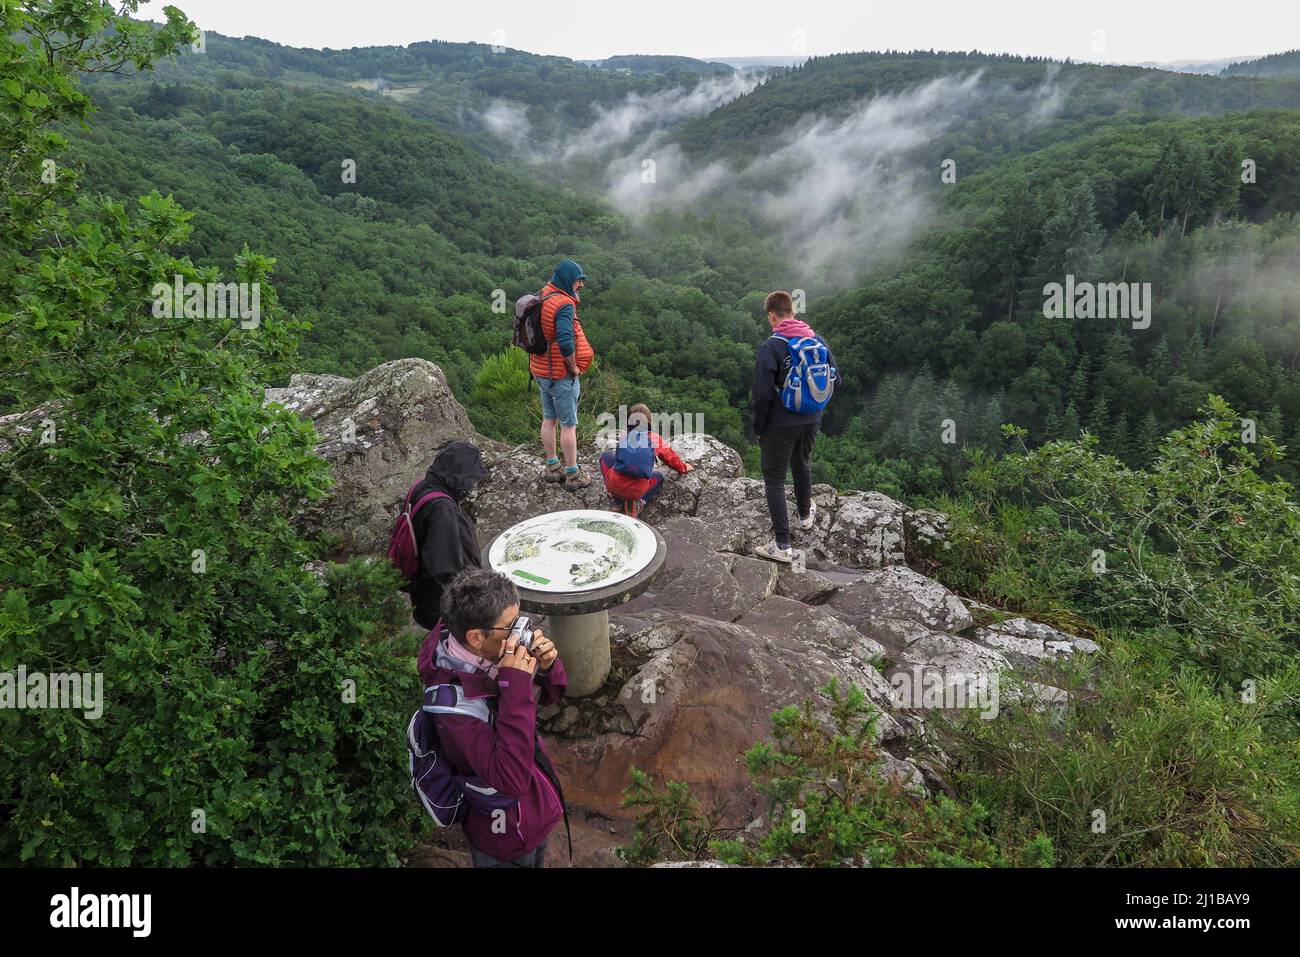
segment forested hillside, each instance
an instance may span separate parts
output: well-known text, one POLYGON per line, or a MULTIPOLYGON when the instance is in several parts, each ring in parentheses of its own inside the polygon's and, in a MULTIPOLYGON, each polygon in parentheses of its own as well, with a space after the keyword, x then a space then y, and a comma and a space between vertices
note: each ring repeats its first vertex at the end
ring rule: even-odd
MULTIPOLYGON (((582 315, 602 361, 603 398, 643 399, 703 415, 712 430, 743 450, 750 350, 765 332, 756 307, 769 287, 804 288, 812 322, 833 338, 845 375, 818 467, 820 480, 908 495, 935 495, 960 483, 966 446, 998 447, 1004 420, 1026 427, 1034 443, 1090 431, 1125 462, 1146 462, 1158 436, 1188 420, 1208 392, 1218 392, 1280 440, 1300 446, 1300 327, 1295 280, 1300 179, 1300 78, 1222 78, 978 54, 886 53, 818 57, 693 115, 659 116, 683 84, 706 83, 673 58, 637 58, 615 71, 474 44, 418 43, 405 48, 311 51, 209 35, 205 54, 188 53, 147 79, 105 78, 90 87, 104 113, 92 135, 69 131, 89 185, 125 198, 155 188, 197 211, 189 252, 198 262, 229 263, 243 245, 275 252, 283 302, 314 325, 303 347, 310 368, 350 374, 397 356, 423 355, 444 365, 482 427, 515 440, 530 433, 520 357, 502 354, 509 319, 492 305, 540 285, 558 258, 578 257, 592 278, 582 315), (1151 282, 1153 321, 1140 331, 1123 322, 1046 320, 1041 314, 1044 285, 1071 273, 1079 280, 1151 282), (809 161, 808 181, 831 174, 808 156, 829 147, 870 164, 859 193, 848 183, 821 209, 779 192, 782 173, 809 161), (685 159, 662 168, 667 201, 641 208, 632 177, 643 153, 668 161, 679 147, 685 159), (483 129, 481 113, 511 116, 537 135, 520 143, 513 128, 483 129), (372 77, 419 93, 401 99, 345 85, 372 77), (778 197, 790 225, 749 200, 756 190, 778 197), (939 442, 944 421, 954 421, 958 441, 939 442), (904 195, 910 206, 877 205, 884 194, 904 195), (356 161, 355 183, 340 175, 344 159, 356 161), (545 138, 560 137, 562 152, 542 150, 545 138)), ((1300 478, 1291 456, 1277 468, 1300 478)))
POLYGON ((854 110, 863 98, 897 94, 943 77, 982 75, 997 92, 965 110, 953 132, 966 134, 966 143, 980 148, 969 155, 991 163, 1006 153, 1057 139, 1064 132, 1059 126, 1075 121, 1101 122, 1122 115, 1153 116, 1163 114, 1217 115, 1229 111, 1273 107, 1300 108, 1300 78, 1232 80, 1133 67, 1080 64, 1014 56, 925 51, 840 54, 812 59, 800 67, 684 127, 676 137, 691 154, 740 156, 770 136, 780 136, 794 122, 806 117, 832 116, 854 110), (1050 104, 1040 117, 1056 121, 1043 131, 1025 130, 1023 122, 1038 103, 1022 98, 1029 93, 1050 104))
POLYGON ((285 304, 313 325, 302 350, 309 368, 351 375, 391 358, 422 355, 443 364, 460 394, 469 394, 481 363, 509 341, 510 316, 492 309, 499 288, 509 301, 544 284, 555 262, 570 255, 582 261, 592 279, 582 317, 599 352, 627 388, 655 403, 685 402, 732 443, 743 443, 742 423, 732 398, 744 389, 761 324, 754 305, 782 274, 771 249, 736 226, 718 225, 714 235, 727 237, 722 250, 657 229, 633 230, 599 195, 570 188, 544 187, 529 174, 488 160, 454 135, 391 104, 345 90, 178 80, 167 84, 112 80, 91 85, 102 111, 93 133, 67 130, 88 185, 124 199, 156 189, 196 211, 195 230, 186 250, 197 261, 227 266, 243 246, 274 251, 285 304), (356 183, 343 183, 343 160, 356 161, 356 183), (677 344, 685 338, 697 344, 685 352, 677 344))
POLYGON ((391 96, 417 115, 470 134, 483 128, 483 117, 493 102, 503 100, 526 107, 533 123, 569 130, 591 124, 600 108, 616 105, 630 94, 646 94, 696 82, 701 75, 720 74, 729 67, 681 58, 617 58, 606 69, 561 57, 540 55, 513 48, 527 39, 507 37, 500 46, 432 40, 399 47, 361 47, 344 50, 297 49, 254 37, 236 38, 208 32, 202 53, 188 51, 160 66, 152 76, 157 83, 198 79, 224 86, 255 85, 268 79, 284 85, 339 85, 391 96))
MULTIPOLYGON (((1076 437, 1082 426, 1099 437, 1105 450, 1134 465, 1148 462, 1159 436, 1190 419, 1209 392, 1223 395, 1270 434, 1300 449, 1300 286, 1295 269, 1300 253, 1300 112, 1264 111, 1218 118, 1112 122, 1097 132, 1008 160, 954 184, 946 222, 920 239, 899 271, 826 302, 820 326, 839 342, 851 389, 866 402, 838 440, 845 462, 835 479, 877 468, 875 483, 914 495, 948 487, 964 465, 959 446, 969 441, 996 449, 999 422, 1011 421, 1029 429, 1033 441, 1076 437), (1043 287, 1068 273, 1080 280, 1150 283, 1153 297, 1151 327, 1137 330, 1126 320, 1093 319, 1070 322, 1043 317, 1043 287), (1239 162, 1249 156, 1262 171, 1256 183, 1242 185, 1239 162), (956 420, 960 442, 939 444, 940 422, 956 420)), ((1294 482, 1300 475, 1292 456, 1281 471, 1294 482)))
POLYGON ((1255 76, 1259 77, 1280 76, 1300 76, 1300 50, 1293 50, 1288 52, 1270 55, 1257 59, 1228 65, 1220 74, 1224 76, 1255 76))
POLYGON ((672 79, 689 79, 693 76, 728 75, 733 72, 733 68, 724 63, 699 60, 694 58, 677 56, 631 55, 621 55, 606 58, 595 63, 602 69, 609 70, 626 71, 636 74, 653 73, 662 74, 672 79))

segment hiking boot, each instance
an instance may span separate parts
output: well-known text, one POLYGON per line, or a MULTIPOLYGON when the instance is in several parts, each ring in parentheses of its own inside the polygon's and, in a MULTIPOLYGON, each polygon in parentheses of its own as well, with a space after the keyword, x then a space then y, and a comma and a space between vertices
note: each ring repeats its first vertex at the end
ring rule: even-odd
POLYGON ((562 477, 563 484, 566 489, 575 490, 587 487, 591 484, 591 478, 580 469, 570 473, 564 473, 562 477))
POLYGON ((755 548, 755 554, 759 557, 786 564, 792 564, 796 554, 792 548, 788 546, 782 548, 774 542, 755 548))
POLYGON ((817 511, 817 507, 815 502, 810 502, 810 509, 807 517, 800 517, 799 522, 801 529, 805 530, 809 530, 813 528, 817 511))
POLYGON ((564 478, 563 465, 558 461, 553 464, 546 464, 543 476, 543 480, 549 482, 561 482, 564 478))

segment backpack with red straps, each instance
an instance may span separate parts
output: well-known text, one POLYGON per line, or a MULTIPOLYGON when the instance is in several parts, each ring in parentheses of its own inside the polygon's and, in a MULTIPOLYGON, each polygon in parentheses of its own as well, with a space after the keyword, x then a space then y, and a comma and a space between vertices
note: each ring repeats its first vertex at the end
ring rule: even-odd
POLYGON ((424 505, 437 498, 452 498, 447 493, 439 491, 431 491, 422 496, 412 505, 411 497, 420 483, 418 481, 408 492, 402 509, 397 518, 391 533, 388 554, 389 559, 408 582, 413 582, 420 572, 420 549, 414 532, 413 519, 424 505))

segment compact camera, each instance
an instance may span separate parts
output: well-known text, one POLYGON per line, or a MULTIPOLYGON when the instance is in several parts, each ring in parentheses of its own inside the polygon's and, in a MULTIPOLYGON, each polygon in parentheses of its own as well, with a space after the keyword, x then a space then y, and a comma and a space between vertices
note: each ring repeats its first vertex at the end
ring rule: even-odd
POLYGON ((533 631, 530 626, 530 619, 526 616, 520 616, 515 622, 512 627, 510 635, 518 640, 519 644, 526 649, 531 650, 531 645, 533 641, 533 631))

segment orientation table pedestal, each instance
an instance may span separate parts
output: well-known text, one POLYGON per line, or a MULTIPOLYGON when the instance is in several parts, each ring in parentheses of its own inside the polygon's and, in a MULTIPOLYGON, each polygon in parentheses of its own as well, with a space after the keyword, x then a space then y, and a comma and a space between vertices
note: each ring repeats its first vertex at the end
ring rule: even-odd
POLYGON ((609 637, 609 615, 607 610, 587 614, 549 617, 547 632, 556 645, 560 659, 564 664, 568 680, 567 696, 580 697, 594 693, 603 685, 611 669, 611 649, 609 637))

